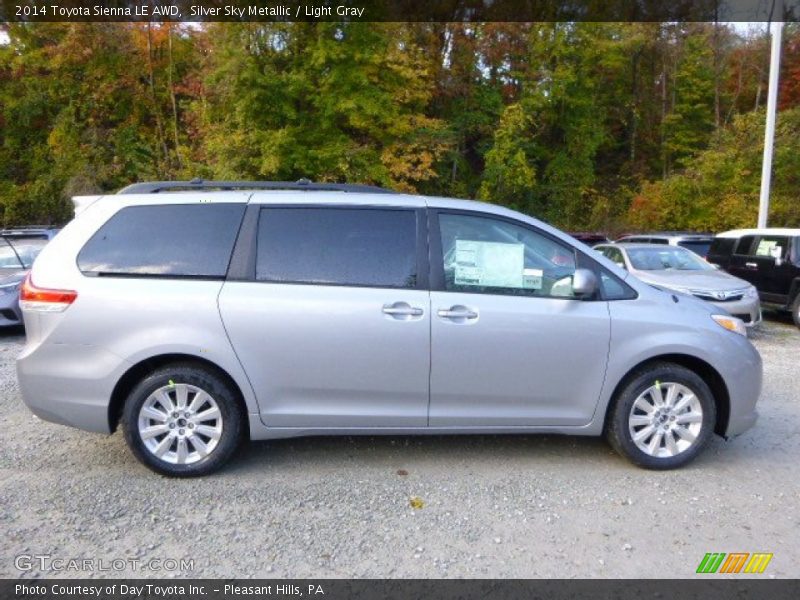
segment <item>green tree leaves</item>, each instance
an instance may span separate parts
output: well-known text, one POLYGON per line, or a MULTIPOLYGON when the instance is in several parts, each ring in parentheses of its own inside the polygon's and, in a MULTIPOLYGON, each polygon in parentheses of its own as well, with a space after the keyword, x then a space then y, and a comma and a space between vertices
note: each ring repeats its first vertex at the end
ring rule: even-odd
MULTIPOLYGON (((313 180, 378 184, 404 191, 483 199, 518 209, 570 229, 688 228, 715 229, 752 222, 758 192, 762 118, 757 111, 764 103, 768 45, 764 37, 740 38, 729 26, 703 23, 236 23, 193 25, 132 23, 6 24, 9 42, 0 46, 0 208, 4 224, 66 221, 71 217, 70 195, 113 191, 137 180, 203 177, 229 179, 313 180)), ((800 205, 790 199, 798 170, 793 112, 799 94, 800 29, 788 26, 776 152, 772 224, 797 223, 800 205)))

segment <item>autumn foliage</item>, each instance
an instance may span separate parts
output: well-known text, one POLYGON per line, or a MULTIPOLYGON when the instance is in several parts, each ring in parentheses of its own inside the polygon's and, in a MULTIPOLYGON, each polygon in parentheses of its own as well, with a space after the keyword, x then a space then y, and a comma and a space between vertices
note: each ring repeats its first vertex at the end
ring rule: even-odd
MULTIPOLYGON (((377 184, 408 192, 480 198, 527 212, 565 228, 612 230, 678 228, 717 230, 754 222, 757 203, 769 43, 762 31, 748 35, 720 23, 391 23, 63 24, 4 25, 6 42, 0 41, 0 209, 4 224, 64 222, 71 217, 70 195, 113 191, 132 182, 151 179, 194 178, 344 181, 377 184)), ((772 224, 800 224, 800 202, 795 201, 800 100, 800 35, 793 24, 787 27, 781 81, 772 224)))

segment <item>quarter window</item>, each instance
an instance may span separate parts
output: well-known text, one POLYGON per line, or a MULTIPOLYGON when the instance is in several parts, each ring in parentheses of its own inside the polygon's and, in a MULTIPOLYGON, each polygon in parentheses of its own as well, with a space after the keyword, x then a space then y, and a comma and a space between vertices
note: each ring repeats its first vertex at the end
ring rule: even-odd
POLYGON ((215 203, 211 204, 184 204, 132 206, 121 209, 93 235, 80 252, 77 260, 79 269, 86 275, 100 275, 221 278, 225 277, 233 247, 245 208, 245 204, 215 203))
POLYGON ((276 208, 263 208, 259 218, 257 245, 256 280, 279 283, 297 283, 405 288, 413 288, 417 286, 416 233, 416 213, 411 210, 344 208, 276 208))
POLYGON ((478 292, 502 294, 553 297, 573 297, 572 278, 576 268, 575 250, 524 227, 497 219, 476 216, 444 213, 439 215, 439 222, 442 245, 445 289, 451 291, 478 292))

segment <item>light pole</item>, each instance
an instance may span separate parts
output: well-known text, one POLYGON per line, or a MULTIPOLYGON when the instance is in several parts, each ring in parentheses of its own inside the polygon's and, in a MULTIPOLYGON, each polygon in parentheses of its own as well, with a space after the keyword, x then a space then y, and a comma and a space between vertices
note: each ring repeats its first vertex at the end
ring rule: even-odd
MULTIPOLYGON (((782 31, 783 25, 782 20, 771 23, 772 36, 767 107, 762 169, 758 222, 758 228, 767 227, 770 194, 772 163, 777 103, 778 85, 782 31)), ((778 6, 782 8, 782 2, 778 2, 778 6)), ((779 19, 783 18, 781 13, 779 19)))

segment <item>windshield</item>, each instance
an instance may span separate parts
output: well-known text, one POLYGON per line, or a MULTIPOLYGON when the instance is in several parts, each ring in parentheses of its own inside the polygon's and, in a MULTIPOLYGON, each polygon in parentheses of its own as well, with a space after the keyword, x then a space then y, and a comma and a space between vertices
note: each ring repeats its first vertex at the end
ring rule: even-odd
POLYGON ((627 250, 629 259, 634 269, 649 271, 661 271, 670 270, 689 271, 712 270, 713 267, 695 254, 682 248, 669 246, 656 248, 632 248, 627 250))
POLYGON ((9 242, 0 238, 0 269, 7 270, 19 270, 23 268, 29 269, 42 248, 46 245, 47 240, 41 239, 28 239, 14 240, 9 242), (9 245, 13 243, 13 248, 9 245))

